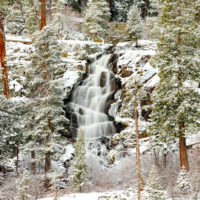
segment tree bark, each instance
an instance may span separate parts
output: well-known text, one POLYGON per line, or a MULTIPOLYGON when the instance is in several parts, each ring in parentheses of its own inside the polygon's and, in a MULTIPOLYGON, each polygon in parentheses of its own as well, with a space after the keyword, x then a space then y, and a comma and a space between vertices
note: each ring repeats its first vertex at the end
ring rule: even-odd
POLYGON ((138 39, 136 39, 136 46, 134 47, 139 47, 138 39))
MULTIPOLYGON (((141 193, 143 186, 143 180, 141 175, 141 171, 140 156, 139 139, 138 121, 138 112, 137 95, 137 91, 138 89, 136 88, 135 92, 134 96, 135 95, 134 109, 135 125, 136 142, 136 159, 137 175, 138 182, 137 189, 137 200, 140 200, 141 198, 141 193)), ((136 83, 134 84, 136 85, 136 83)), ((134 86, 136 87, 138 86, 134 86)))
POLYGON ((20 148, 16 147, 16 158, 17 156, 16 165, 16 172, 18 176, 19 172, 18 174, 19 162, 19 149, 20 148))
POLYGON ((179 127, 179 143, 180 159, 180 165, 182 170, 183 168, 188 171, 189 171, 188 155, 187 154, 186 140, 184 136, 183 138, 183 133, 182 128, 183 130, 183 125, 180 124, 179 127))
POLYGON ((31 163, 31 169, 33 174, 36 174, 36 168, 35 157, 36 159, 35 151, 31 151, 31 158, 33 161, 31 163))
POLYGON ((40 0, 41 4, 41 13, 40 26, 40 30, 42 30, 45 25, 46 27, 46 0, 40 0))
MULTIPOLYGON (((45 156, 45 187, 48 188, 49 186, 49 180, 47 176, 47 174, 51 167, 51 161, 49 153, 46 153, 45 156)), ((51 130, 51 121, 49 117, 48 118, 48 123, 47 121, 48 125, 49 130, 51 130)), ((48 143, 50 139, 50 132, 48 132, 48 134, 46 136, 46 142, 48 143)), ((48 102, 47 103, 48 105, 48 102)))
POLYGON ((4 28, 3 21, 4 19, 3 14, 0 10, 0 60, 2 71, 2 79, 4 90, 4 94, 7 99, 9 98, 9 91, 8 76, 7 67, 5 63, 6 48, 5 47, 5 39, 4 28))

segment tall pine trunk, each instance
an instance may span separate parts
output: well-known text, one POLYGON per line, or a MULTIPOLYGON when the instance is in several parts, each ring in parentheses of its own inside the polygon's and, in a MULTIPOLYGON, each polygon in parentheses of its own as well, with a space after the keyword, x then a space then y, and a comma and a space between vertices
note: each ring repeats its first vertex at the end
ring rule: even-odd
POLYGON ((40 26, 40 30, 42 30, 45 25, 46 27, 46 0, 40 0, 41 4, 41 13, 40 26))
MULTIPOLYGON (((179 143, 179 147, 180 161, 180 165, 181 169, 185 168, 188 172, 189 170, 189 165, 187 152, 186 141, 184 134, 184 122, 182 122, 179 118, 178 121, 178 127, 179 143)), ((178 51, 177 62, 180 67, 181 62, 180 60, 181 52, 180 46, 181 42, 181 33, 179 30, 177 37, 177 45, 178 51)), ((178 84, 178 98, 182 99, 181 95, 180 90, 182 86, 182 77, 181 72, 182 72, 181 68, 179 67, 178 84)), ((178 9, 178 16, 181 17, 181 11, 182 10, 178 9)), ((178 24, 178 27, 180 27, 180 21, 178 24)), ((178 2, 180 5, 180 0, 178 2)), ((180 7, 179 5, 178 8, 180 7)))
MULTIPOLYGON (((47 174, 49 171, 51 167, 51 161, 49 153, 47 152, 45 155, 45 187, 48 188, 49 186, 49 180, 47 176, 47 174)), ((51 130, 51 118, 50 120, 49 116, 47 116, 48 118, 47 125, 49 130, 51 130)), ((46 136, 46 143, 48 143, 50 139, 50 132, 48 132, 46 136)), ((48 106, 48 102, 46 102, 47 104, 48 106)))
POLYGON ((5 46, 5 40, 4 27, 3 23, 4 17, 3 19, 3 14, 0 10, 0 60, 2 71, 2 79, 4 90, 4 94, 7 99, 9 98, 9 92, 8 75, 7 68, 5 62, 6 49, 5 46))
MULTIPOLYGON (((137 96, 138 88, 136 88, 134 93, 135 98, 134 105, 134 109, 135 125, 136 142, 136 159, 137 175, 137 179, 138 183, 137 188, 137 200, 140 200, 141 198, 141 193, 143 185, 143 180, 141 174, 141 169, 140 156, 139 139, 138 121, 138 111, 137 96)), ((135 87, 137 87, 136 85, 135 87)))
POLYGON ((181 169, 185 168, 185 170, 189 171, 189 165, 187 152, 186 141, 185 137, 183 135, 183 130, 182 132, 183 126, 184 125, 179 124, 179 143, 180 159, 180 163, 181 169))

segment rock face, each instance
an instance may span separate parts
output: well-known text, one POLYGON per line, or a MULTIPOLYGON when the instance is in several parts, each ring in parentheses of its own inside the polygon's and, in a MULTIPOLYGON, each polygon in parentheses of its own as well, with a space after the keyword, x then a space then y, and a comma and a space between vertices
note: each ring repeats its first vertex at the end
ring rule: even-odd
POLYGON ((111 48, 107 53, 113 53, 103 58, 100 65, 96 70, 92 64, 88 67, 86 79, 84 79, 76 84, 73 88, 71 95, 67 102, 72 101, 67 106, 66 112, 68 117, 71 121, 70 126, 71 137, 76 137, 77 129, 82 127, 87 134, 97 134, 94 136, 102 141, 96 146, 90 144, 89 148, 93 149, 98 148, 96 153, 99 157, 105 154, 110 159, 110 163, 114 162, 119 157, 129 155, 129 149, 134 148, 135 147, 134 140, 134 120, 132 99, 133 95, 130 95, 130 99, 126 97, 129 90, 127 86, 132 77, 134 77, 138 72, 138 68, 143 68, 143 73, 141 77, 144 87, 148 94, 146 99, 141 100, 139 114, 140 115, 139 126, 140 138, 146 137, 146 129, 151 111, 150 109, 144 109, 143 106, 150 105, 151 103, 150 97, 153 90, 159 79, 157 75, 157 70, 152 68, 149 64, 150 57, 154 54, 155 43, 147 41, 140 41, 141 48, 136 48, 128 43, 121 43, 116 46, 113 51, 111 48), (90 82, 95 71, 98 72, 98 77, 96 76, 95 80, 99 82, 98 87, 91 82, 90 82), (96 124, 97 123, 97 118, 101 120, 98 123, 107 123, 107 126, 92 125, 87 122, 96 124), (106 151, 103 153, 99 150, 102 146, 101 143, 105 143, 105 147, 106 151), (74 101, 73 98, 77 95, 83 99, 74 101), (97 102, 102 102, 104 103, 96 110, 95 110, 98 106, 97 102), (103 68, 103 62, 106 62, 107 68, 103 68), (115 134, 113 138, 112 137, 108 140, 107 136, 111 136, 115 134), (105 134, 101 135, 102 129, 105 134), (119 155, 119 151, 124 153, 119 155), (79 102, 81 101, 85 102, 83 104, 79 102), (103 101, 101 97, 105 97, 103 101), (99 100, 94 101, 95 98, 99 100), (96 117, 100 115, 102 117, 96 117))

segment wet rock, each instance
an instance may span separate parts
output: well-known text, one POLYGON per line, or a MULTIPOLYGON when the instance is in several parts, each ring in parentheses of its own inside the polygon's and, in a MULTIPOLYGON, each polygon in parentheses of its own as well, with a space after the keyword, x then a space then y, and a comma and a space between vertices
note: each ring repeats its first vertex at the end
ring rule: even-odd
POLYGON ((119 73, 121 76, 123 78, 131 76, 133 73, 134 72, 129 69, 132 67, 123 65, 119 67, 121 68, 120 69, 119 73))
POLYGON ((113 54, 109 62, 109 69, 115 74, 117 74, 117 63, 119 56, 117 54, 113 54))

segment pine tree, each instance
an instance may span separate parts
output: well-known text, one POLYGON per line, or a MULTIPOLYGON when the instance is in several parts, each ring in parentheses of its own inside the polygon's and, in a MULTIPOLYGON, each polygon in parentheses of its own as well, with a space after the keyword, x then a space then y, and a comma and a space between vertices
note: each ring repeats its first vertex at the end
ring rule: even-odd
POLYGON ((31 195, 29 194, 30 192, 29 183, 30 179, 29 175, 30 176, 28 171, 26 170, 24 170, 22 179, 19 183, 17 189, 18 189, 17 196, 15 199, 18 200, 29 200, 33 199, 31 195))
POLYGON ((134 5, 136 5, 138 7, 141 18, 144 19, 147 17, 149 9, 150 9, 150 0, 134 0, 134 5))
POLYGON ((136 6, 134 5, 133 5, 130 10, 128 16, 128 18, 126 26, 126 31, 130 40, 132 40, 136 41, 136 47, 138 47, 138 38, 139 40, 142 36, 142 27, 140 15, 136 6))
POLYGON ((138 184, 137 191, 137 199, 140 200, 141 195, 141 191, 143 187, 143 181, 141 173, 140 152, 139 139, 139 128, 138 123, 139 117, 138 110, 138 106, 143 98, 146 97, 146 92, 143 88, 143 83, 142 85, 141 77, 143 73, 143 72, 141 69, 134 77, 134 87, 133 91, 134 99, 134 113, 135 125, 136 143, 136 163, 138 184))
POLYGON ((153 166, 151 171, 150 172, 148 179, 144 188, 144 190, 142 194, 142 200, 165 200, 166 198, 164 196, 164 192, 162 191, 158 181, 158 177, 157 173, 156 168, 157 167, 153 166))
POLYGON ((188 171, 183 168, 180 172, 177 180, 177 183, 180 194, 183 195, 191 194, 191 186, 189 176, 188 171))
POLYGON ((23 8, 25 15, 25 27, 28 34, 32 34, 36 31, 39 30, 39 19, 38 14, 40 6, 40 4, 38 0, 24 0, 23 3, 23 8))
POLYGON ((111 16, 110 11, 108 4, 106 0, 89 0, 87 6, 86 16, 85 19, 86 19, 85 28, 86 37, 88 38, 92 38, 94 40, 99 40, 103 39, 107 36, 108 28, 109 30, 108 21, 109 21, 111 16))
MULTIPOLYGON (((16 102, 14 102, 10 99, 5 99, 7 98, 0 94, 0 145, 0 166, 4 166, 9 159, 14 157, 15 156, 20 144, 22 144, 23 140, 22 133, 22 128, 20 122, 20 118, 19 116, 21 115, 20 108, 21 105, 16 102)), ((16 163, 16 167, 18 167, 18 163, 16 163)))
POLYGON ((127 19, 127 15, 130 8, 130 4, 131 4, 130 0, 125 0, 121 1, 114 1, 114 6, 116 11, 114 11, 114 19, 119 22, 125 22, 127 19))
POLYGON ((159 12, 161 4, 161 1, 159 0, 150 0, 150 7, 149 12, 151 16, 157 16, 159 12))
POLYGON ((34 43, 35 51, 31 57, 31 63, 29 67, 26 72, 26 78, 27 96, 29 99, 27 102, 27 122, 26 126, 27 130, 25 134, 27 142, 24 148, 26 152, 31 152, 33 160, 45 160, 45 175, 50 170, 51 160, 58 160, 60 155, 64 150, 65 139, 62 138, 62 135, 66 135, 67 131, 65 127, 68 123, 68 120, 64 117, 63 102, 63 90, 62 79, 56 78, 56 72, 60 65, 60 50, 55 33, 51 26, 46 26, 35 35, 35 39, 34 43))
POLYGON ((68 6, 72 6, 74 9, 79 11, 80 12, 84 11, 86 8, 88 0, 63 0, 64 3, 68 6))
POLYGON ((24 18, 21 7, 18 3, 16 3, 8 10, 10 11, 6 18, 6 27, 7 33, 17 35, 22 35, 24 32, 25 27, 24 22, 25 21, 24 18))
POLYGON ((166 0, 162 7, 162 14, 158 25, 159 35, 156 53, 151 60, 151 65, 159 69, 159 73, 160 81, 152 95, 153 105, 151 117, 152 121, 152 124, 150 128, 150 133, 153 135, 160 135, 161 138, 171 136, 179 137, 180 159, 180 164, 182 168, 184 165, 187 171, 189 168, 186 147, 186 142, 185 138, 187 134, 196 133, 199 131, 199 118, 200 114, 199 109, 199 103, 200 95, 197 90, 200 80, 200 61, 199 57, 200 53, 197 47, 199 38, 198 29, 198 24, 195 20, 194 11, 196 0, 187 1, 181 0, 176 1, 166 0))
POLYGON ((62 1, 60 0, 58 0, 55 5, 52 9, 53 13, 53 17, 52 15, 53 19, 52 22, 54 29, 57 34, 58 39, 62 39, 62 32, 64 24, 63 25, 63 20, 64 16, 63 13, 64 9, 64 5, 62 1))
POLYGON ((85 143, 83 134, 81 130, 79 130, 78 137, 77 141, 75 145, 75 156, 73 164, 74 169, 73 170, 73 174, 71 178, 73 183, 74 189, 80 192, 83 192, 85 188, 88 184, 87 173, 87 167, 85 159, 86 150, 85 149, 85 143))

